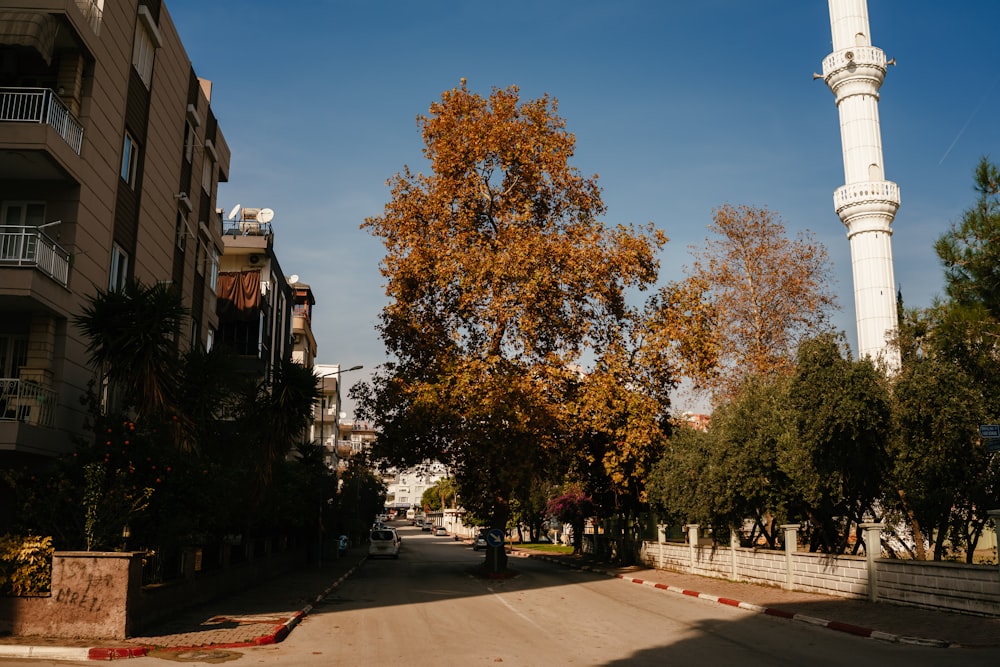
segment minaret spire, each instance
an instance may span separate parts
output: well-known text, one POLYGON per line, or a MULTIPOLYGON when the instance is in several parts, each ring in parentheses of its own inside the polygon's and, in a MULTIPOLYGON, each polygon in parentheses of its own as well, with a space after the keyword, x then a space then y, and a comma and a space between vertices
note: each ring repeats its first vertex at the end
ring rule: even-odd
POLYGON ((823 79, 835 96, 839 113, 845 180, 845 185, 834 191, 835 210, 846 227, 851 249, 859 356, 885 361, 891 371, 899 368, 899 351, 889 343, 898 329, 891 245, 891 225, 900 204, 899 185, 885 179, 878 108, 879 92, 888 64, 883 51, 871 45, 867 5, 867 0, 828 0, 834 51, 823 60, 823 79))

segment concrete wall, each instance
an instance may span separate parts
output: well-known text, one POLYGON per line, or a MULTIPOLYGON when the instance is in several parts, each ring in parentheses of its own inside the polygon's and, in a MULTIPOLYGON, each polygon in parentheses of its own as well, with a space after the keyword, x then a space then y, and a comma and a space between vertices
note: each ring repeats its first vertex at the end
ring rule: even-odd
POLYGON ((132 552, 112 553, 77 552, 57 552, 53 557, 51 593, 47 596, 12 598, 0 598, 0 630, 23 636, 74 637, 121 639, 127 636, 129 628, 129 601, 136 599, 138 587, 133 582, 141 583, 142 573, 141 553, 132 552))
POLYGON ((869 559, 864 556, 834 556, 790 550, 782 551, 658 541, 644 541, 641 548, 640 559, 646 566, 719 578, 774 586, 847 598, 863 599, 971 614, 1000 617, 1000 571, 997 567, 949 562, 912 561, 873 557, 875 590, 870 589, 869 559))
POLYGON ((1000 616, 1000 572, 996 566, 972 565, 950 562, 904 561, 880 558, 877 562, 877 583, 879 600, 928 608, 945 609, 979 615, 1000 616))

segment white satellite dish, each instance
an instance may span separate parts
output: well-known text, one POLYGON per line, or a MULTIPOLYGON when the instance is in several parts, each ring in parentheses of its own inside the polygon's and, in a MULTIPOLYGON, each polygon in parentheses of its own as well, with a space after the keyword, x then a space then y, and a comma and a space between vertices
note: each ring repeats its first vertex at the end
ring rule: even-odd
POLYGON ((235 220, 241 209, 241 204, 236 204, 231 211, 228 216, 229 220, 235 220))
POLYGON ((262 223, 268 223, 272 221, 274 217, 274 211, 269 208, 263 208, 258 212, 257 216, 257 220, 262 223))
POLYGON ((296 274, 294 274, 289 277, 289 282, 290 284, 294 284, 299 282, 299 276, 296 274))

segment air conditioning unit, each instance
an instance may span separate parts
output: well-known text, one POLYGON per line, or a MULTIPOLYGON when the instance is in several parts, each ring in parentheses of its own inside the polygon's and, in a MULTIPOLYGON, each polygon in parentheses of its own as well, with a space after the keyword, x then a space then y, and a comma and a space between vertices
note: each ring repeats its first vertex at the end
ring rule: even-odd
POLYGON ((253 265, 259 264, 262 260, 262 256, 258 254, 251 254, 248 258, 249 263, 253 265))

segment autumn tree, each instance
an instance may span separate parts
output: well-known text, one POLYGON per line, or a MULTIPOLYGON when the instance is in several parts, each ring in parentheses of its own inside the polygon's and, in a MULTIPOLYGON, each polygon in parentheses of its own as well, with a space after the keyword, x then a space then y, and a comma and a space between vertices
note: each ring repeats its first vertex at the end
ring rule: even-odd
MULTIPOLYGON (((363 227, 382 240, 387 251, 381 265, 390 302, 381 315, 379 330, 393 361, 382 368, 370 386, 356 392, 360 415, 378 422, 381 433, 375 452, 401 465, 437 458, 455 470, 463 505, 501 529, 506 527, 512 499, 567 441, 561 437, 561 403, 571 364, 577 362, 599 331, 626 311, 625 289, 646 286, 656 279, 655 252, 667 239, 650 225, 606 227, 599 219, 606 212, 595 177, 584 178, 569 164, 576 140, 557 113, 557 103, 547 96, 522 103, 517 88, 495 89, 485 98, 469 90, 464 80, 431 106, 429 115, 419 117, 430 174, 413 173, 407 168, 390 180, 393 194, 382 215, 365 220, 363 227)), ((495 571, 507 566, 502 549, 488 549, 486 566, 495 571)))
POLYGON ((582 483, 602 517, 616 517, 613 535, 616 560, 628 564, 639 555, 632 528, 637 515, 647 508, 646 480, 656 462, 663 454, 671 430, 670 393, 676 388, 681 362, 674 346, 672 301, 662 292, 649 299, 643 311, 636 310, 605 331, 592 372, 582 377, 572 405, 574 413, 569 421, 577 435, 571 469, 571 479, 582 483))
POLYGON ((808 234, 802 233, 791 239, 779 217, 765 208, 726 205, 715 210, 709 230, 713 233, 701 248, 695 249, 693 263, 687 270, 683 291, 696 294, 712 308, 713 329, 708 336, 702 328, 685 338, 688 349, 703 349, 707 346, 719 356, 715 373, 692 367, 691 380, 722 395, 733 392, 744 376, 789 373, 794 366, 797 345, 803 338, 830 330, 829 317, 837 305, 832 291, 833 275, 825 249, 808 234))

